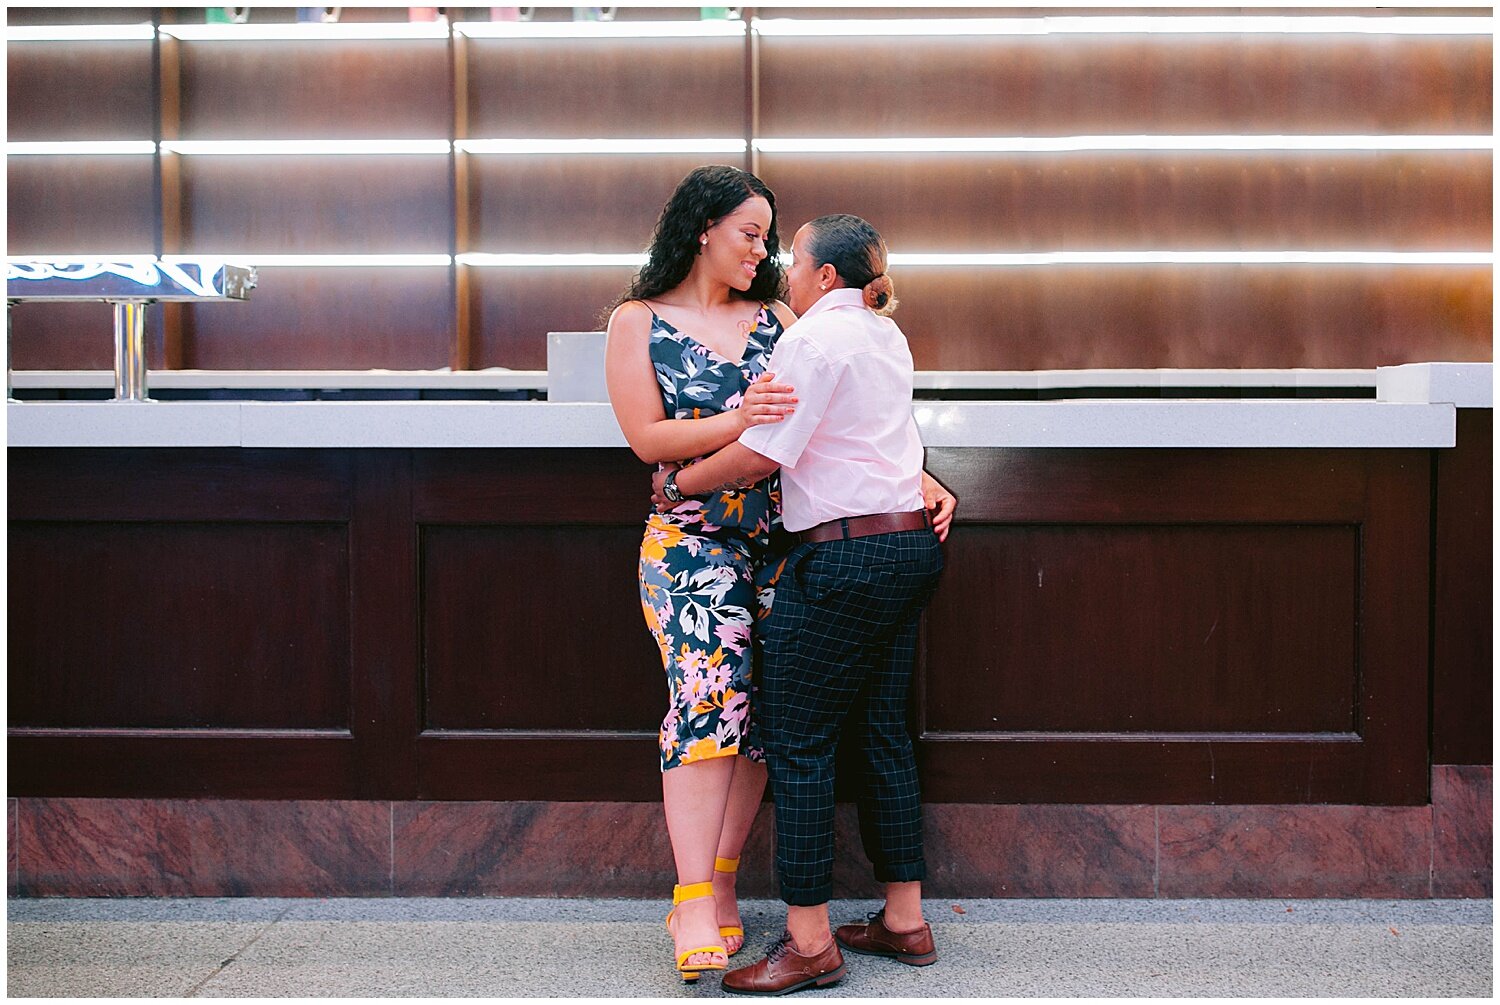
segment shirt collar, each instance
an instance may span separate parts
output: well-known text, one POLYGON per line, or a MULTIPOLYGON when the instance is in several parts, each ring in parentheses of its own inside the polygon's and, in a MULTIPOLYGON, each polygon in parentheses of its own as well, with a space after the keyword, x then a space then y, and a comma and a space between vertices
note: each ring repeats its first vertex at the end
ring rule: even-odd
POLYGON ((839 307, 845 307, 849 306, 865 308, 862 289, 841 288, 827 292, 801 315, 800 320, 805 320, 823 311, 839 307))

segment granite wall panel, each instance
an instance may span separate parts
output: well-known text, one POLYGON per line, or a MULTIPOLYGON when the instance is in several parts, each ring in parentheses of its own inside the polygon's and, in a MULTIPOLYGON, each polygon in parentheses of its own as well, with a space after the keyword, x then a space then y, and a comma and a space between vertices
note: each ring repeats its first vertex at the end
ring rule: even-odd
POLYGON ((20 799, 18 887, 22 896, 91 897, 166 896, 366 896, 390 892, 390 804, 351 801, 64 799, 20 799))
POLYGON ((18 800, 12 797, 8 802, 8 823, 6 841, 8 865, 7 872, 7 895, 13 897, 18 894, 18 843, 17 839, 18 819, 18 800))
MULTIPOLYGON (((520 896, 668 898, 675 876, 660 804, 639 802, 509 802, 64 799, 23 797, 9 801, 9 888, 11 896, 520 896)), ((1492 896, 1492 770, 1489 766, 1435 766, 1431 806, 930 804, 923 808, 929 870, 924 892, 932 898, 1158 897, 1403 898, 1492 896)), ((840 803, 836 819, 835 899, 878 897, 880 891, 861 846, 854 806, 840 803)), ((740 894, 752 898, 776 897, 774 808, 765 803, 740 859, 740 894)))
POLYGON ((1492 767, 1487 765, 1438 765, 1433 768, 1432 794, 1433 840, 1432 897, 1492 898, 1493 834, 1492 767))
MULTIPOLYGON (((451 896, 670 897, 674 877, 671 849, 659 804, 628 802, 413 802, 393 805, 393 893, 403 896, 451 896)), ((772 813, 767 805, 758 818, 741 859, 742 888, 746 896, 770 897, 772 813)))
POLYGON ((1159 808, 1160 897, 1410 898, 1430 896, 1431 828, 1429 807, 1323 806, 1163 806, 1159 808))

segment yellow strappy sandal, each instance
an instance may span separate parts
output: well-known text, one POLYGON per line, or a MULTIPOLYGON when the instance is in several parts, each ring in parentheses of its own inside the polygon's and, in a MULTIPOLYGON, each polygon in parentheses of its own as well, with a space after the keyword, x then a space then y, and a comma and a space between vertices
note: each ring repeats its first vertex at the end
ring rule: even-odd
MULTIPOLYGON (((702 953, 716 953, 725 955, 726 959, 728 955, 723 944, 690 948, 681 952, 676 955, 676 968, 685 982, 696 981, 702 972, 714 970, 727 970, 727 963, 690 964, 686 962, 691 956, 702 953)), ((713 896, 712 881, 692 884, 674 886, 673 901, 673 910, 668 913, 666 923, 669 934, 671 933, 670 922, 676 906, 684 902, 713 896)))
MULTIPOLYGON (((740 936, 741 944, 733 950, 728 952, 728 956, 732 956, 743 948, 744 942, 744 929, 740 926, 719 926, 719 933, 722 939, 731 936, 740 936)), ((736 873, 740 859, 728 859, 716 856, 714 868, 716 872, 736 873)))

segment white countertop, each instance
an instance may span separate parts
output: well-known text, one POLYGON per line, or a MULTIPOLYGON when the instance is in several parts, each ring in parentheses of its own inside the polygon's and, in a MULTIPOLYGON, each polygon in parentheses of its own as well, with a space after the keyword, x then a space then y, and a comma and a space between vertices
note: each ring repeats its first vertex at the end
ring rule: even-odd
POLYGON ((1403 402, 1451 402, 1459 407, 1474 408, 1493 408, 1493 365, 1485 363, 1415 363, 1378 368, 1376 378, 1377 398, 1384 401, 1403 402))
MULTIPOLYGON (((371 447, 623 447, 625 443, 608 404, 495 401, 314 402, 28 402, 7 406, 10 447, 116 446, 371 447)), ((913 408, 924 444, 937 447, 1442 447, 1455 443, 1455 405, 1361 400, 1132 400, 917 402, 913 408)))
MULTIPOLYGON (((1377 382, 1375 369, 1157 369, 916 371, 914 385, 917 390, 1037 390, 1079 388, 1307 387, 1374 388, 1377 382)), ((226 389, 290 390, 400 389, 405 390, 548 390, 548 371, 491 368, 471 371, 430 370, 149 370, 147 388, 211 390, 226 389)), ((93 389, 114 387, 114 373, 109 370, 31 370, 12 373, 12 386, 24 389, 93 389)))
MULTIPOLYGON (((946 447, 1445 447, 1454 445, 1457 407, 1491 408, 1491 363, 1419 363, 1378 369, 1374 376, 1378 399, 1089 399, 1042 401, 917 401, 912 407, 925 445, 946 447)), ((595 402, 451 401, 230 401, 104 402, 34 401, 7 405, 7 443, 13 447, 123 446, 362 447, 623 447, 625 443, 608 404, 595 402)), ((936 374, 956 387, 1369 386, 1369 371, 1284 370, 1280 371, 1118 370, 1082 371, 965 372, 936 374)), ((158 386, 200 387, 419 386, 531 386, 533 371, 424 372, 441 383, 412 385, 413 373, 294 371, 301 383, 267 383, 266 374, 191 372, 161 373, 158 386), (309 383, 306 375, 341 373, 348 383, 309 383)))
POLYGON ((1039 390, 1081 388, 1297 388, 1301 387, 1338 388, 1375 387, 1376 369, 1131 369, 1036 370, 1026 371, 916 371, 914 385, 919 390, 1039 390))
MULTIPOLYGON (((405 390, 546 390, 547 371, 495 368, 473 371, 424 370, 147 370, 147 388, 215 390, 225 389, 292 390, 396 389, 405 390)), ((35 370, 12 372, 12 387, 24 389, 84 389, 113 388, 115 380, 113 370, 35 370)))

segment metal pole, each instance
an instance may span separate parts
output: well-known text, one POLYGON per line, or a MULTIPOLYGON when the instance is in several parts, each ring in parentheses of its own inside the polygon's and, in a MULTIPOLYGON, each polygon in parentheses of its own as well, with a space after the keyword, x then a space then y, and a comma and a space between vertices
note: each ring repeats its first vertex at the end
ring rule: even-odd
POLYGON ((115 316, 115 401, 148 401, 146 381, 146 366, 144 338, 146 302, 136 301, 114 302, 115 316))

